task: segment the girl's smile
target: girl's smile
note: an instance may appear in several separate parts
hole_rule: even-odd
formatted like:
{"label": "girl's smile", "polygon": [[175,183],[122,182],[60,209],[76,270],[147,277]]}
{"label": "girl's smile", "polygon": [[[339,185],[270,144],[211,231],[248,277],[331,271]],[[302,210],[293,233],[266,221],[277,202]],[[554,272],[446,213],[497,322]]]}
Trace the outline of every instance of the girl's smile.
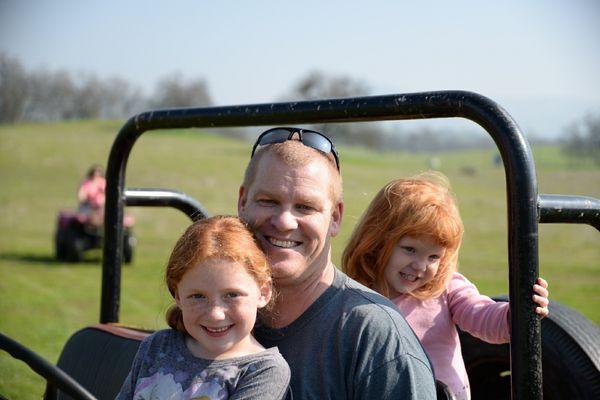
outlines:
{"label": "girl's smile", "polygon": [[226,335],[230,328],[231,328],[235,325],[232,325],[234,324],[223,327],[217,328],[213,328],[205,326],[201,326],[206,332],[208,336],[215,337],[220,337]]}

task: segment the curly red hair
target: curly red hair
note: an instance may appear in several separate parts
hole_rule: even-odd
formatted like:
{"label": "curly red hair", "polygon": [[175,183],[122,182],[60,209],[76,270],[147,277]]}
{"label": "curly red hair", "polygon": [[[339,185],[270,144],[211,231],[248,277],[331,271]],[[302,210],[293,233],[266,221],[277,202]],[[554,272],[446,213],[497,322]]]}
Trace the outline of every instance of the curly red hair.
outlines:
{"label": "curly red hair", "polygon": [[389,288],[384,277],[384,272],[396,244],[403,236],[428,237],[447,249],[440,262],[437,274],[432,281],[410,293],[414,297],[421,299],[437,297],[444,291],[453,273],[457,270],[458,254],[464,231],[455,196],[451,191],[448,179],[440,173],[431,173],[408,179],[397,179],[390,182],[381,189],[372,201],[356,227],[342,255],[342,268],[347,275],[368,287],[389,297]]}

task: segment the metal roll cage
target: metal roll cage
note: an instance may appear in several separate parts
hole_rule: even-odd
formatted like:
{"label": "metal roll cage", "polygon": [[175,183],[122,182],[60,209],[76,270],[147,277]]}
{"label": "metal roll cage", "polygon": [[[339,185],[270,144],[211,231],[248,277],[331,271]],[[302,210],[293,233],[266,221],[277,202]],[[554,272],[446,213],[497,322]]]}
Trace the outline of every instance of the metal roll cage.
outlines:
{"label": "metal roll cage", "polygon": [[208,212],[196,201],[185,194],[165,189],[125,189],[125,179],[128,157],[135,142],[146,131],[161,129],[232,127],[417,119],[461,117],[477,123],[489,133],[499,149],[505,168],[507,198],[509,286],[511,325],[510,357],[511,361],[511,395],[513,399],[542,399],[541,337],[539,317],[535,314],[531,288],[538,276],[538,223],[587,223],[600,230],[600,200],[589,197],[558,195],[538,195],[535,166],[529,145],[513,118],[494,101],[477,93],[462,91],[438,91],[430,92],[308,101],[199,108],[176,109],[145,112],[130,118],[120,130],[111,148],[106,171],[105,242],[103,253],[100,323],[118,322],[119,316],[124,206],[166,206],[178,208],[194,220],[208,216]]}

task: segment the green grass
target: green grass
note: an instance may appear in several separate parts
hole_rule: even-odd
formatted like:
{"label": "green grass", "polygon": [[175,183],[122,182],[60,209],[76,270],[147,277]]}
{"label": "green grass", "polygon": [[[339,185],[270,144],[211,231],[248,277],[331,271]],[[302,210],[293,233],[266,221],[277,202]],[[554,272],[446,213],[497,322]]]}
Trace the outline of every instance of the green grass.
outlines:
{"label": "green grass", "polygon": [[[92,252],[83,263],[71,265],[53,261],[53,235],[58,209],[75,207],[77,185],[88,166],[95,161],[105,165],[111,144],[122,122],[87,121],[49,124],[0,125],[0,331],[14,338],[54,363],[67,339],[75,330],[98,321],[100,289],[100,253]],[[236,195],[251,144],[214,135],[214,131],[150,132],[141,137],[132,152],[127,169],[127,187],[160,187],[182,191],[198,199],[214,214],[236,212]],[[494,167],[492,161],[495,149],[438,154],[442,172],[448,175],[457,194],[466,228],[466,234],[459,268],[486,294],[508,293],[505,178],[502,168]],[[153,329],[164,327],[163,313],[171,302],[162,281],[163,268],[174,242],[189,222],[183,214],[172,209],[130,208],[136,219],[135,231],[138,241],[134,263],[123,270],[121,321]],[[541,225],[540,230],[540,274],[550,281],[551,298],[577,310],[596,323],[600,323],[600,261],[600,233],[586,225]],[[341,147],[346,207],[342,232],[334,241],[334,261],[338,261],[352,228],[377,189],[394,177],[412,175],[427,169],[427,156],[402,153],[381,153]],[[600,198],[600,169],[592,165],[570,162],[554,147],[534,148],[540,193],[577,194]],[[21,362],[0,351],[0,394],[12,399],[39,398],[44,391],[44,382]],[[467,165],[475,168],[475,175],[465,175],[460,169]]]}

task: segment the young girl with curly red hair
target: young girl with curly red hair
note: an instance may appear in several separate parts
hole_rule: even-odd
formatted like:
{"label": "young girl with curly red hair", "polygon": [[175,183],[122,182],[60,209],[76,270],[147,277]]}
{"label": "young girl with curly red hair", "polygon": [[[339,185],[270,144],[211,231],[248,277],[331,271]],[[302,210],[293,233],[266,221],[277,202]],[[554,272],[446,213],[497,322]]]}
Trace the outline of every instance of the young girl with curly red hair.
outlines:
{"label": "young girl with curly red hair", "polygon": [[[480,293],[470,281],[457,271],[459,250],[462,241],[464,229],[455,198],[445,177],[440,174],[432,174],[417,179],[396,179],[386,185],[374,198],[354,231],[342,257],[343,270],[347,275],[392,300],[411,326],[428,354],[433,365],[436,379],[446,384],[458,399],[470,399],[469,383],[461,351],[457,327],[487,342],[494,343],[506,343],[510,340],[509,317],[509,304],[505,302],[496,302]],[[539,277],[533,288],[533,301],[538,304],[535,311],[543,317],[548,314],[548,294],[546,281]]]}

